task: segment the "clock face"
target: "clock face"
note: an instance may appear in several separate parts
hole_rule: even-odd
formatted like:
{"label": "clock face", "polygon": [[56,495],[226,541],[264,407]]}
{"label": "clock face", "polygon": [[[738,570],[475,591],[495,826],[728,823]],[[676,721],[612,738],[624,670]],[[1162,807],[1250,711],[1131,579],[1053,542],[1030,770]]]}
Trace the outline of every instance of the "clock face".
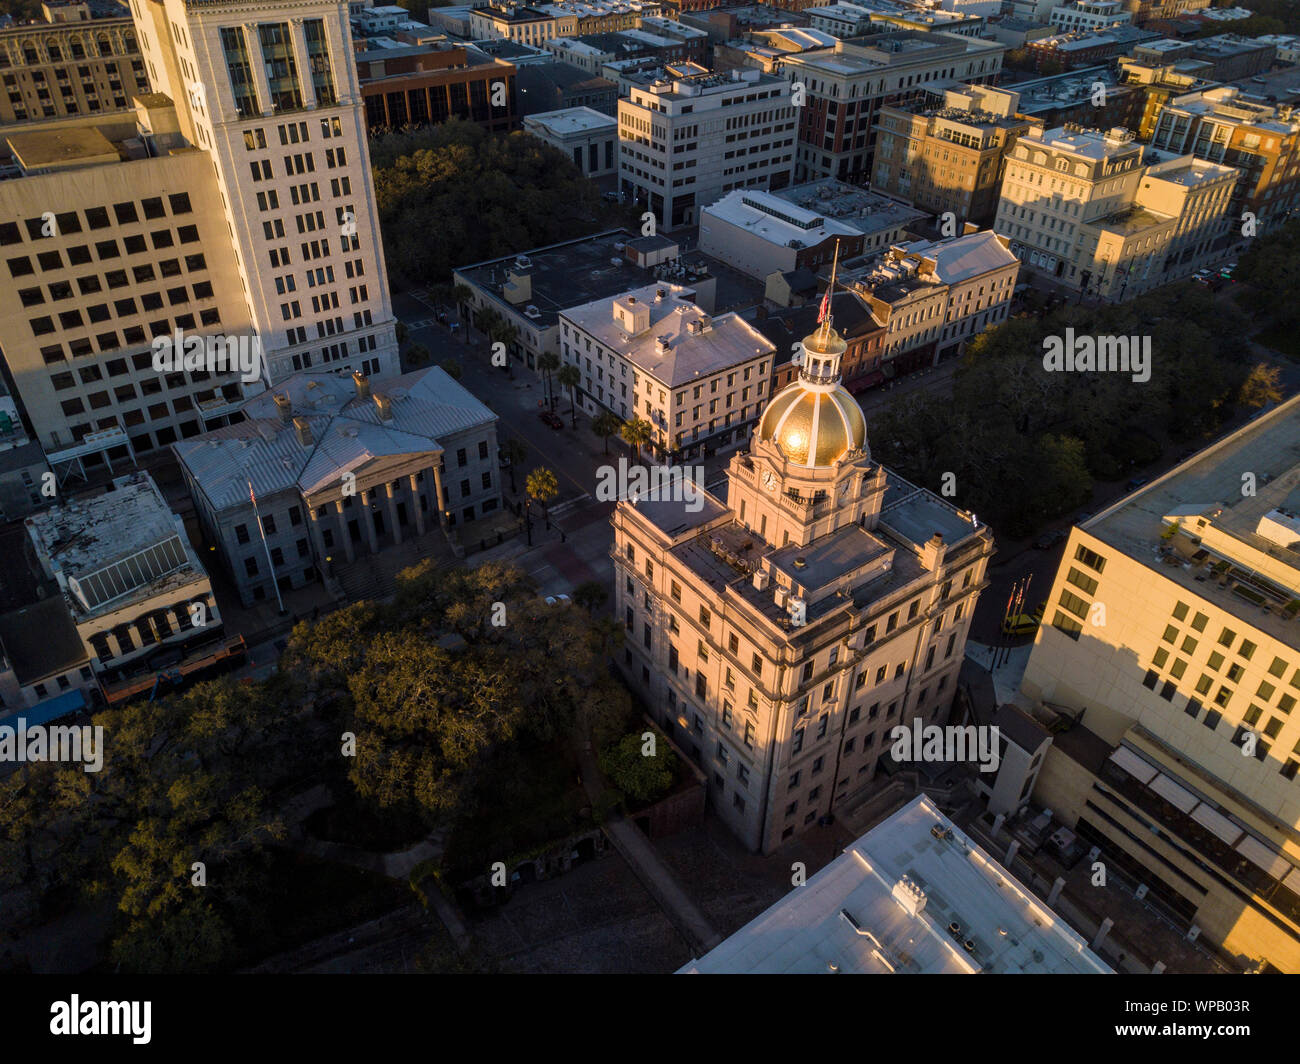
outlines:
{"label": "clock face", "polygon": [[770,470],[765,473],[763,480],[763,485],[770,491],[775,490],[777,483],[777,479],[774,473]]}

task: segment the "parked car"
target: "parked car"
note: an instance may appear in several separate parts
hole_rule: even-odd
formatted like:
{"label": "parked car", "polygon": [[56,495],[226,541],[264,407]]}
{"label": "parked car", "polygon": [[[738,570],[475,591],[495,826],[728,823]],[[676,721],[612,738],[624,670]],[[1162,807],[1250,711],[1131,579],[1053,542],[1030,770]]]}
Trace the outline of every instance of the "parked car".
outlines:
{"label": "parked car", "polygon": [[1074,521],[1075,525],[1081,525],[1095,515],[1090,511],[1083,511],[1076,515]]}
{"label": "parked car", "polygon": [[1129,492],[1136,490],[1147,483],[1150,478],[1146,476],[1133,477],[1128,481],[1126,487]]}
{"label": "parked car", "polygon": [[1037,549],[1046,550],[1051,548],[1065,538],[1066,534],[1063,530],[1051,530],[1042,534],[1035,540],[1034,545]]}
{"label": "parked car", "polygon": [[1210,270],[1206,269],[1198,270],[1191,279],[1196,283],[1208,285],[1212,275]]}
{"label": "parked car", "polygon": [[550,428],[558,430],[564,428],[564,423],[562,419],[552,411],[544,410],[539,412],[539,419]]}
{"label": "parked car", "polygon": [[546,604],[550,605],[567,604],[571,602],[570,596],[566,594],[561,594],[554,596],[547,596],[545,599]]}

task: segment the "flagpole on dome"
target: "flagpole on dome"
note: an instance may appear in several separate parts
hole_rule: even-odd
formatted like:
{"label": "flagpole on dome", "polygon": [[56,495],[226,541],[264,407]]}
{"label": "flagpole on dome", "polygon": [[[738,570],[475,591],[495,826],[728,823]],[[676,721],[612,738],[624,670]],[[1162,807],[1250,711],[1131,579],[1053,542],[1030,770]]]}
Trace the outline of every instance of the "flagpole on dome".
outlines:
{"label": "flagpole on dome", "polygon": [[832,301],[837,269],[839,241],[836,239],[833,255],[833,261],[831,278],[819,309],[818,319],[821,335],[824,338],[832,327]]}

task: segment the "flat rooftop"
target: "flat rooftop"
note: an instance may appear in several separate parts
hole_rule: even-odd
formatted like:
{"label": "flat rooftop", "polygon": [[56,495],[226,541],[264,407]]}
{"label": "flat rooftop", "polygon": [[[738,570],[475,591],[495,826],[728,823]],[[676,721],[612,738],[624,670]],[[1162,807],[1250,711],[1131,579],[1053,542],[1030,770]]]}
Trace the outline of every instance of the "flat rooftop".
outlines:
{"label": "flat rooftop", "polygon": [[617,119],[585,106],[580,106],[530,115],[524,118],[524,126],[533,125],[542,126],[556,136],[564,136],[586,132],[611,131],[617,127]]}
{"label": "flat rooftop", "polygon": [[878,193],[830,178],[823,179],[792,186],[766,194],[838,222],[865,234],[872,234],[883,228],[908,225],[929,216],[926,212]]}
{"label": "flat rooftop", "polygon": [[[511,255],[458,268],[455,272],[488,292],[505,308],[522,312],[524,307],[511,307],[500,294],[509,272],[527,273],[531,280],[531,294],[526,304],[536,307],[539,316],[531,319],[539,330],[551,328],[558,322],[559,312],[647,285],[654,278],[651,271],[637,265],[626,257],[626,247],[636,238],[625,230],[613,230],[577,240],[525,252],[522,256]],[[698,266],[698,276],[707,277],[707,266]],[[516,264],[521,256],[530,263],[525,268]]]}
{"label": "flat rooftop", "polygon": [[1090,950],[1083,938],[951,822],[923,794],[857,840],[826,867],[700,959],[687,963],[678,974],[815,973],[868,974],[1109,974],[1112,970]]}
{"label": "flat rooftop", "polygon": [[13,155],[25,171],[80,162],[88,164],[107,161],[116,161],[119,157],[117,149],[96,127],[67,127],[28,132],[17,132],[7,135],[7,141]]}
{"label": "flat rooftop", "polygon": [[[1080,528],[1169,579],[1294,647],[1300,644],[1300,627],[1277,609],[1276,595],[1267,594],[1267,585],[1280,585],[1283,594],[1300,599],[1300,541],[1285,547],[1257,533],[1261,519],[1274,510],[1300,512],[1300,399],[1299,395],[1272,409],[1082,524]],[[1220,586],[1211,567],[1223,560],[1238,564],[1248,585],[1252,574],[1267,572],[1264,598],[1275,600],[1269,612],[1234,590],[1233,582]],[[1197,516],[1207,520],[1199,552],[1180,535],[1171,543],[1160,538],[1169,516],[1182,517],[1184,528],[1194,529]],[[1255,474],[1255,495],[1243,496],[1243,470]]]}
{"label": "flat rooftop", "polygon": [[39,536],[52,561],[70,578],[96,571],[120,557],[135,554],[161,541],[178,535],[177,520],[150,479],[142,474],[140,479],[122,484],[115,490],[91,497],[78,498],[27,517],[27,523]]}

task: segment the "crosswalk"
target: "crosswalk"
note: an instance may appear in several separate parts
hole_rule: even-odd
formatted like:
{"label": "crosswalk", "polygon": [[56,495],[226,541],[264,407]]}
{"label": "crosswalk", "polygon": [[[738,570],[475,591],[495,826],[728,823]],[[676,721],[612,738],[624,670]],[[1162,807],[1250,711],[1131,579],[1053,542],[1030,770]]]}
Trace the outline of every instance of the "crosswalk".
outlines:
{"label": "crosswalk", "polygon": [[436,322],[436,318],[427,318],[408,323],[408,330],[415,331],[433,326]]}
{"label": "crosswalk", "polygon": [[584,493],[573,499],[562,502],[550,508],[550,516],[553,518],[557,517],[583,506],[592,500],[589,493]]}

